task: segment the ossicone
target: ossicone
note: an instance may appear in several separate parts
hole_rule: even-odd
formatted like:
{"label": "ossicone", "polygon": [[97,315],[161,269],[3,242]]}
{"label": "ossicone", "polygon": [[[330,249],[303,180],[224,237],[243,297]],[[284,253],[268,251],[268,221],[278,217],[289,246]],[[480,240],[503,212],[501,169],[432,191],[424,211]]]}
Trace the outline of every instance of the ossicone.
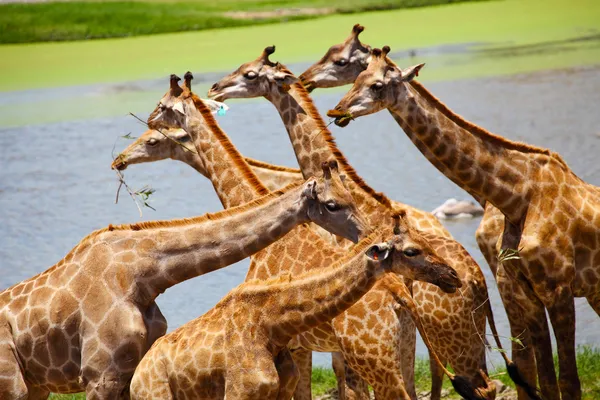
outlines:
{"label": "ossicone", "polygon": [[261,56],[264,62],[269,65],[272,66],[274,66],[277,65],[269,60],[269,56],[273,54],[275,51],[275,45],[273,45],[265,48]]}
{"label": "ossicone", "polygon": [[365,28],[361,25],[359,24],[355,24],[353,27],[352,32],[357,36],[362,32],[363,32]]}

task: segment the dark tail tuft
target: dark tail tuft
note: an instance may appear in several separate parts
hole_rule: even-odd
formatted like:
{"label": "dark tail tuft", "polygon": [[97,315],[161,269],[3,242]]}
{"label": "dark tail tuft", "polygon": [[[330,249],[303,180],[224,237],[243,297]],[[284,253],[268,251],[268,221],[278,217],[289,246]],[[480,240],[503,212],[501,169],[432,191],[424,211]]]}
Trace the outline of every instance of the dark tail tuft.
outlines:
{"label": "dark tail tuft", "polygon": [[452,384],[456,392],[462,397],[467,400],[487,400],[480,396],[468,379],[462,376],[456,375],[451,381]]}
{"label": "dark tail tuft", "polygon": [[506,366],[508,374],[511,379],[515,384],[523,389],[531,399],[536,400],[543,400],[541,394],[538,389],[528,384],[522,376],[520,372],[515,363],[511,361],[506,363]]}

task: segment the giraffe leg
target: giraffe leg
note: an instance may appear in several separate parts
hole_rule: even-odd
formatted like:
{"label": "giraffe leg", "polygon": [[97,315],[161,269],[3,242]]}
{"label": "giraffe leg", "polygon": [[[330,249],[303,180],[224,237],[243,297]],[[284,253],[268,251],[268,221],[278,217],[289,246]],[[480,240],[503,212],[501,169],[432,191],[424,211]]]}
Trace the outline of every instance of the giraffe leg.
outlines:
{"label": "giraffe leg", "polygon": [[595,293],[591,295],[586,298],[589,304],[600,317],[600,291],[599,293]]}
{"label": "giraffe leg", "polygon": [[[439,366],[434,360],[430,353],[429,359],[430,363],[431,378],[432,380],[431,385],[431,389],[430,400],[441,400],[441,394],[444,375],[443,371]],[[441,363],[446,365],[448,361],[440,359]]]}
{"label": "giraffe leg", "polygon": [[403,387],[393,388],[388,385],[383,385],[378,382],[373,387],[375,400],[388,400],[392,399],[397,400],[395,399],[402,400],[410,400],[410,396]]}
{"label": "giraffe leg", "polygon": [[47,390],[42,389],[35,387],[29,386],[28,389],[28,395],[27,399],[30,400],[44,400],[48,398],[50,394],[51,393]]}
{"label": "giraffe leg", "polygon": [[3,327],[0,330],[0,399],[16,399],[23,400],[28,398],[28,389],[23,377],[17,356],[16,349],[7,328]]}
{"label": "giraffe leg", "polygon": [[[400,345],[401,369],[406,389],[411,399],[415,400],[417,399],[414,378],[416,343],[416,327],[409,312],[405,308],[397,311],[397,316],[399,320],[400,328],[400,334],[402,338]],[[408,288],[412,287],[407,285]]]}
{"label": "giraffe leg", "polygon": [[581,389],[580,382],[577,371],[575,345],[575,315],[574,298],[569,286],[559,286],[550,298],[550,304],[546,304],[556,339],[558,348],[559,370],[559,385],[562,397],[562,400],[581,400]]}
{"label": "giraffe leg", "polygon": [[339,352],[331,352],[332,360],[332,368],[336,377],[337,383],[338,399],[343,400],[347,399],[345,391],[346,382],[345,365],[345,361],[343,355]]}
{"label": "giraffe leg", "polygon": [[[498,289],[505,307],[511,331],[511,336],[520,340],[522,345],[512,341],[512,358],[524,379],[534,388],[538,377],[542,394],[547,400],[558,399],[559,391],[552,356],[552,348],[549,329],[543,305],[531,290],[524,290],[524,286],[520,282],[526,278],[522,277],[517,279],[509,277],[503,265],[499,264],[497,268],[497,278]],[[517,386],[518,400],[526,400],[530,398],[522,388]]]}
{"label": "giraffe leg", "polygon": [[299,375],[299,380],[295,388],[293,396],[294,400],[312,400],[311,384],[312,366],[312,351],[301,348],[296,348],[289,351],[297,367]]}
{"label": "giraffe leg", "polygon": [[277,400],[291,400],[296,387],[300,378],[298,369],[290,352],[286,347],[279,353],[275,359],[275,367],[276,367],[279,379],[279,391],[277,396]]}
{"label": "giraffe leg", "polygon": [[[543,305],[536,299],[535,305],[530,304],[529,307],[535,307],[529,313],[530,317],[527,317],[527,321],[530,331],[531,342],[534,343],[533,349],[535,356],[533,364],[536,368],[541,392],[544,398],[548,400],[560,400],[559,387],[556,377],[556,372],[554,366],[554,361],[552,355],[552,345],[548,323]],[[535,379],[530,382],[536,383]]]}
{"label": "giraffe leg", "polygon": [[[368,385],[348,364],[344,359],[344,378],[342,386],[344,387],[344,390],[345,400],[370,400],[370,395]],[[339,399],[343,400],[344,397],[339,396]],[[340,356],[343,358],[343,355]]]}

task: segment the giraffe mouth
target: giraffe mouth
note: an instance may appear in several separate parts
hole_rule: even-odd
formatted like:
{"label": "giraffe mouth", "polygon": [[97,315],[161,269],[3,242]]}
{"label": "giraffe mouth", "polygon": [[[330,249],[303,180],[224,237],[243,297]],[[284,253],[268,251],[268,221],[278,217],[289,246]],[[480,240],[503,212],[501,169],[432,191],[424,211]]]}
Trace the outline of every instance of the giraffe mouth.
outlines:
{"label": "giraffe mouth", "polygon": [[345,112],[340,109],[336,107],[336,108],[327,112],[327,116],[332,117],[330,118],[335,118],[335,124],[340,127],[346,127],[354,118],[351,113],[347,111]]}
{"label": "giraffe mouth", "polygon": [[300,76],[300,79],[301,83],[308,92],[311,93],[315,88],[316,90],[317,86],[315,82],[311,80],[307,80]]}
{"label": "giraffe mouth", "polygon": [[443,268],[448,270],[444,271],[438,278],[435,283],[440,289],[446,293],[454,293],[462,286],[462,282],[459,277],[455,270],[448,266],[444,265],[441,265],[437,268]]}
{"label": "giraffe mouth", "polygon": [[125,170],[127,167],[127,163],[120,158],[118,156],[118,158],[114,160],[111,166],[111,170],[112,169],[120,171]]}

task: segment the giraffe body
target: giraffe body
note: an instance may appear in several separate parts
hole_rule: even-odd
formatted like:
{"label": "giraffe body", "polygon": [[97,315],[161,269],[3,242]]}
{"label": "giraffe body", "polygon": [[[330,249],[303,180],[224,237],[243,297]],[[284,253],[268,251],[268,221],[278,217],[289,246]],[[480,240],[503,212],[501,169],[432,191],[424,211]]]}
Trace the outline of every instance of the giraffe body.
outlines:
{"label": "giraffe body", "polygon": [[218,213],[184,220],[146,222],[105,228],[88,235],[62,260],[46,271],[3,291],[0,295],[0,352],[5,356],[0,363],[0,398],[21,398],[39,392],[42,398],[49,392],[66,393],[86,391],[88,398],[117,398],[121,395],[137,364],[152,342],[166,332],[166,322],[154,302],[156,297],[174,284],[234,263],[260,250],[283,236],[296,226],[312,220],[355,240],[363,229],[360,216],[352,217],[352,204],[343,204],[337,217],[324,213],[319,197],[341,202],[352,198],[340,188],[329,183],[330,176],[302,183],[291,184],[282,191],[273,192],[245,205]]}
{"label": "giraffe body", "polygon": [[[550,338],[542,304],[535,304],[526,298],[522,290],[507,277],[504,267],[497,262],[497,243],[502,234],[504,226],[502,213],[490,203],[479,198],[479,203],[485,203],[485,212],[476,233],[477,242],[480,249],[492,271],[508,315],[512,336],[520,338],[523,346],[512,342],[513,349],[512,357],[519,366],[521,371],[528,375],[528,381],[534,382],[536,365],[533,353],[535,348],[539,362],[537,366],[547,370],[540,373],[546,376],[545,380],[557,382],[552,372],[548,372],[548,366],[552,365]],[[309,91],[323,87],[333,87],[354,83],[359,74],[366,69],[370,61],[372,48],[360,41],[359,35],[365,28],[358,24],[353,27],[351,34],[343,43],[330,47],[323,58],[303,72],[299,78]],[[402,127],[419,149],[439,170],[443,167],[406,123],[405,125],[398,115],[390,111],[393,117]],[[439,399],[441,395],[441,381],[438,381],[438,375],[432,370],[432,399]],[[446,114],[454,122],[468,129],[473,125],[451,112]],[[414,80],[408,83],[420,93],[433,97],[421,84]],[[530,321],[534,338],[531,338],[530,332],[524,322],[524,318]],[[519,399],[525,399],[526,395],[521,387],[518,387]],[[431,106],[438,107],[441,103],[432,101]],[[553,389],[548,389],[547,392],[556,391],[556,382]]]}
{"label": "giraffe body", "polygon": [[[560,396],[564,399],[579,399],[581,394],[575,359],[574,326],[574,296],[585,297],[598,313],[597,293],[600,289],[600,265],[596,260],[598,238],[600,237],[600,219],[596,218],[600,203],[600,190],[577,177],[557,154],[548,150],[504,139],[466,121],[455,122],[460,118],[429,93],[407,84],[418,72],[422,64],[402,71],[386,57],[389,47],[373,52],[373,59],[367,70],[360,75],[354,86],[332,113],[339,115],[349,112],[358,116],[375,112],[382,108],[387,108],[397,115],[399,123],[408,126],[421,143],[427,147],[426,157],[434,156],[438,168],[448,177],[475,197],[488,201],[504,214],[504,230],[499,247],[504,250],[509,249],[518,250],[519,258],[503,262],[503,270],[512,282],[520,287],[520,292],[525,298],[522,319],[528,326],[532,340],[539,334],[538,327],[545,328],[544,307],[548,312],[558,343]],[[543,395],[548,398],[559,398],[552,363],[543,363],[544,351],[548,359],[551,347],[548,339],[535,346],[537,370]],[[373,94],[368,88],[376,81],[381,89],[373,102]]]}
{"label": "giraffe body", "polygon": [[[430,285],[415,282],[413,292],[426,330],[437,333],[432,339],[435,348],[444,362],[450,362],[454,369],[467,376],[483,392],[487,392],[484,397],[493,398],[495,391],[494,385],[487,382],[480,374],[480,369],[486,371],[484,341],[471,339],[485,332],[486,308],[479,306],[487,300],[487,288],[482,271],[462,246],[456,242],[435,217],[431,214],[397,202],[392,203],[383,195],[374,191],[360,178],[337,147],[306,91],[293,75],[280,63],[271,63],[267,57],[270,51],[268,47],[260,58],[254,61],[244,64],[239,69],[212,86],[208,96],[220,101],[232,98],[264,96],[275,105],[285,125],[304,176],[311,176],[317,172],[317,163],[324,159],[335,158],[347,176],[347,183],[359,207],[367,217],[371,226],[379,225],[386,217],[386,203],[405,209],[410,222],[416,229],[455,269],[465,284],[460,294],[447,295]],[[394,378],[382,383],[378,376],[389,376],[390,368],[384,368],[380,363],[376,368],[371,364],[362,364],[356,360],[347,360],[373,387],[380,385],[382,391],[406,385],[409,393],[414,397],[414,363],[415,329],[408,314],[402,318],[402,328],[392,328],[392,319],[399,319],[391,315],[389,320],[380,317],[384,322],[375,335],[380,335],[379,342],[395,340],[389,361],[395,360]],[[348,346],[365,347],[365,343],[356,336],[356,331],[346,332]],[[256,74],[256,78],[248,80],[249,74]],[[280,81],[287,85],[282,90],[279,86]],[[304,393],[310,389],[305,386]],[[309,397],[303,394],[302,399]]]}
{"label": "giraffe body", "polygon": [[245,282],[232,291],[206,314],[158,340],[139,365],[132,381],[131,390],[133,399],[158,399],[162,398],[195,399],[291,399],[295,382],[299,378],[294,368],[282,368],[282,358],[289,362],[290,356],[286,346],[291,338],[301,332],[329,321],[364,295],[386,271],[403,272],[406,268],[400,265],[402,258],[394,254],[402,251],[401,238],[395,237],[383,243],[375,244],[375,240],[383,237],[384,228],[362,240],[344,258],[325,270],[303,274],[293,279],[289,274],[271,280]]}
{"label": "giraffe body", "polygon": [[[395,306],[399,304],[399,297],[386,295],[397,292],[397,277],[383,277],[359,302],[336,318],[337,323],[333,326],[329,322],[304,333],[292,340],[291,347],[297,352],[302,343],[309,346],[309,350],[340,351],[348,357],[351,350],[357,353],[351,357],[358,363],[371,366],[380,373],[379,379],[387,379],[394,382],[402,382],[403,378],[398,373],[400,366],[395,348],[398,339],[403,337]],[[193,98],[196,109],[185,105],[186,121],[174,120],[171,126],[184,127],[194,138],[197,151],[223,204],[235,204],[244,196],[252,196],[263,187],[256,179],[237,151],[201,103]],[[254,256],[246,279],[268,279],[287,272],[293,276],[313,270],[326,268],[345,255],[345,249],[338,247],[331,247],[309,228],[303,226]],[[429,246],[407,225],[405,234],[411,241],[410,247],[418,248],[420,254],[412,254],[418,263],[436,256]],[[389,388],[382,385],[377,388],[384,397],[409,399],[403,384]],[[164,105],[158,107],[149,119],[159,121]],[[166,96],[162,101],[174,107],[170,98]],[[304,381],[310,383],[310,370]],[[386,304],[381,309],[375,309],[378,304]],[[366,312],[370,322],[363,321]],[[409,293],[406,288],[403,293]],[[411,298],[402,300],[408,302]]]}

